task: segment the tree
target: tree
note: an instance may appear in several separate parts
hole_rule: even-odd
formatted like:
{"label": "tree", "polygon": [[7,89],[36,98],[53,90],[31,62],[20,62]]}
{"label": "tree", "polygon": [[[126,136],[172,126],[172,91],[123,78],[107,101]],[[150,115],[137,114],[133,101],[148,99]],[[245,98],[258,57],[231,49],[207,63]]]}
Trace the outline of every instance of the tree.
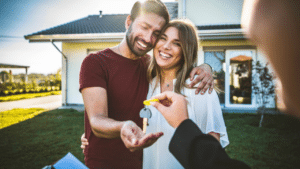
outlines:
{"label": "tree", "polygon": [[55,87],[56,85],[59,89],[60,91],[61,89],[61,69],[60,67],[57,71],[56,75],[55,76],[56,80],[55,78]]}
{"label": "tree", "polygon": [[273,79],[274,79],[274,75],[273,74],[269,72],[268,63],[264,66],[261,65],[259,61],[257,61],[253,69],[255,70],[254,78],[253,79],[252,88],[256,96],[256,102],[257,102],[259,106],[258,109],[258,113],[261,113],[261,117],[259,125],[260,128],[262,126],[263,118],[266,111],[266,103],[267,105],[270,101],[270,98],[274,98],[275,96],[275,87]]}

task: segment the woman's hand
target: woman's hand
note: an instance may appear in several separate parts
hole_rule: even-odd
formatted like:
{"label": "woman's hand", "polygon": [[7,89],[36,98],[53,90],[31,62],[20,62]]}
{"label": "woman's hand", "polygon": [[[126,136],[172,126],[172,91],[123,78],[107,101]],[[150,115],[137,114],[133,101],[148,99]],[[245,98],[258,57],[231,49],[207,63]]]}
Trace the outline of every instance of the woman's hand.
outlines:
{"label": "woman's hand", "polygon": [[84,154],[85,146],[88,145],[88,141],[85,137],[85,133],[83,133],[83,135],[81,137],[81,146],[80,146],[82,150],[83,148],[83,152]]}

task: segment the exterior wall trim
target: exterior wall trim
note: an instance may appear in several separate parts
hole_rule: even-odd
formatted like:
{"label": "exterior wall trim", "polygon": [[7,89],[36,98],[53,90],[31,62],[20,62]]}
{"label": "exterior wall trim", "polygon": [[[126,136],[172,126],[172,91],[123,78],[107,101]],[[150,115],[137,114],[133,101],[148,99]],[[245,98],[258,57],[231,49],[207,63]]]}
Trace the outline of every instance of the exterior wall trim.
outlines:
{"label": "exterior wall trim", "polygon": [[125,33],[100,33],[96,34],[70,34],[64,35],[60,34],[52,35],[39,35],[25,36],[25,39],[29,40],[29,42],[51,42],[51,40],[54,42],[63,42],[67,41],[78,42],[89,42],[94,41],[92,42],[100,41],[98,42],[109,41],[122,41],[120,40],[124,38]]}
{"label": "exterior wall trim", "polygon": [[227,40],[240,39],[246,39],[245,35],[242,29],[226,29],[222,30],[198,30],[198,36],[199,36],[201,40],[222,40],[229,39]]}

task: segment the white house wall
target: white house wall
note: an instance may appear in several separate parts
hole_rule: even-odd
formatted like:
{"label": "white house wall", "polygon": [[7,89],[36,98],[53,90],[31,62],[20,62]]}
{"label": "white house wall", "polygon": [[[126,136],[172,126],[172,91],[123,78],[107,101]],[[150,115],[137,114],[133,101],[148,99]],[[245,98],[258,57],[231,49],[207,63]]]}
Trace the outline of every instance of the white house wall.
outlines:
{"label": "white house wall", "polygon": [[243,4],[243,0],[179,0],[178,3],[178,14],[179,18],[183,18],[183,7],[184,7],[183,3],[185,2],[186,12],[186,18],[190,19],[194,24],[198,26],[201,25],[209,25],[232,24],[240,24],[241,18],[242,8]]}
{"label": "white house wall", "polygon": [[[95,43],[69,43],[63,42],[62,47],[62,52],[67,56],[68,62],[67,69],[67,92],[65,92],[65,81],[63,80],[62,86],[63,100],[63,104],[66,104],[65,100],[67,95],[67,104],[83,104],[83,101],[81,93],[79,91],[79,76],[81,64],[84,59],[88,54],[89,51],[96,51],[110,47],[117,45],[118,43],[115,42],[111,43],[99,43],[101,42]],[[63,59],[64,71],[65,71],[66,68],[65,63],[65,59]],[[66,78],[66,72],[62,72],[65,80]]]}

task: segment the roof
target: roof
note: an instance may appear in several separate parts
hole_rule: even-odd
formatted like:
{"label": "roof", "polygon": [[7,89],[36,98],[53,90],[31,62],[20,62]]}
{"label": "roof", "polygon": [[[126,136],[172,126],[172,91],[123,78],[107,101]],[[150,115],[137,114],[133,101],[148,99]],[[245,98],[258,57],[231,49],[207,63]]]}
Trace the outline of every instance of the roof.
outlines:
{"label": "roof", "polygon": [[0,68],[28,68],[31,66],[18,65],[6,64],[0,63]]}
{"label": "roof", "polygon": [[[108,15],[90,15],[86,17],[67,23],[34,33],[29,35],[25,35],[25,39],[27,39],[31,42],[68,41],[121,41],[125,34],[124,34],[126,30],[124,25],[126,18],[129,14],[112,14]],[[204,30],[203,35],[199,32],[200,39],[204,40],[209,39],[239,39],[243,38],[241,31],[235,31],[241,29],[241,25],[207,25],[203,26],[197,26],[197,28],[200,32]],[[178,17],[178,2],[166,2],[165,4],[169,12],[171,20]],[[220,35],[219,31],[216,34],[216,29],[217,31],[222,30]]]}
{"label": "roof", "polygon": [[[31,37],[29,36],[42,35],[53,35],[64,34],[62,35],[71,34],[93,34],[98,33],[96,34],[111,33],[124,33],[126,30],[124,25],[126,18],[129,14],[112,14],[108,15],[90,15],[81,19],[80,19],[51,28],[34,33],[29,35],[25,35],[25,39],[27,39]],[[177,18],[177,14],[178,4],[177,2],[166,2],[165,4],[169,12],[171,19]]]}
{"label": "roof", "polygon": [[39,35],[45,35],[66,34],[80,34],[101,33],[118,33],[125,32],[125,28],[124,25],[126,18],[129,14],[113,14],[111,15],[102,15],[102,17],[99,16],[101,15],[90,15],[84,18],[77,20],[64,24],[35,33],[26,36]]}

